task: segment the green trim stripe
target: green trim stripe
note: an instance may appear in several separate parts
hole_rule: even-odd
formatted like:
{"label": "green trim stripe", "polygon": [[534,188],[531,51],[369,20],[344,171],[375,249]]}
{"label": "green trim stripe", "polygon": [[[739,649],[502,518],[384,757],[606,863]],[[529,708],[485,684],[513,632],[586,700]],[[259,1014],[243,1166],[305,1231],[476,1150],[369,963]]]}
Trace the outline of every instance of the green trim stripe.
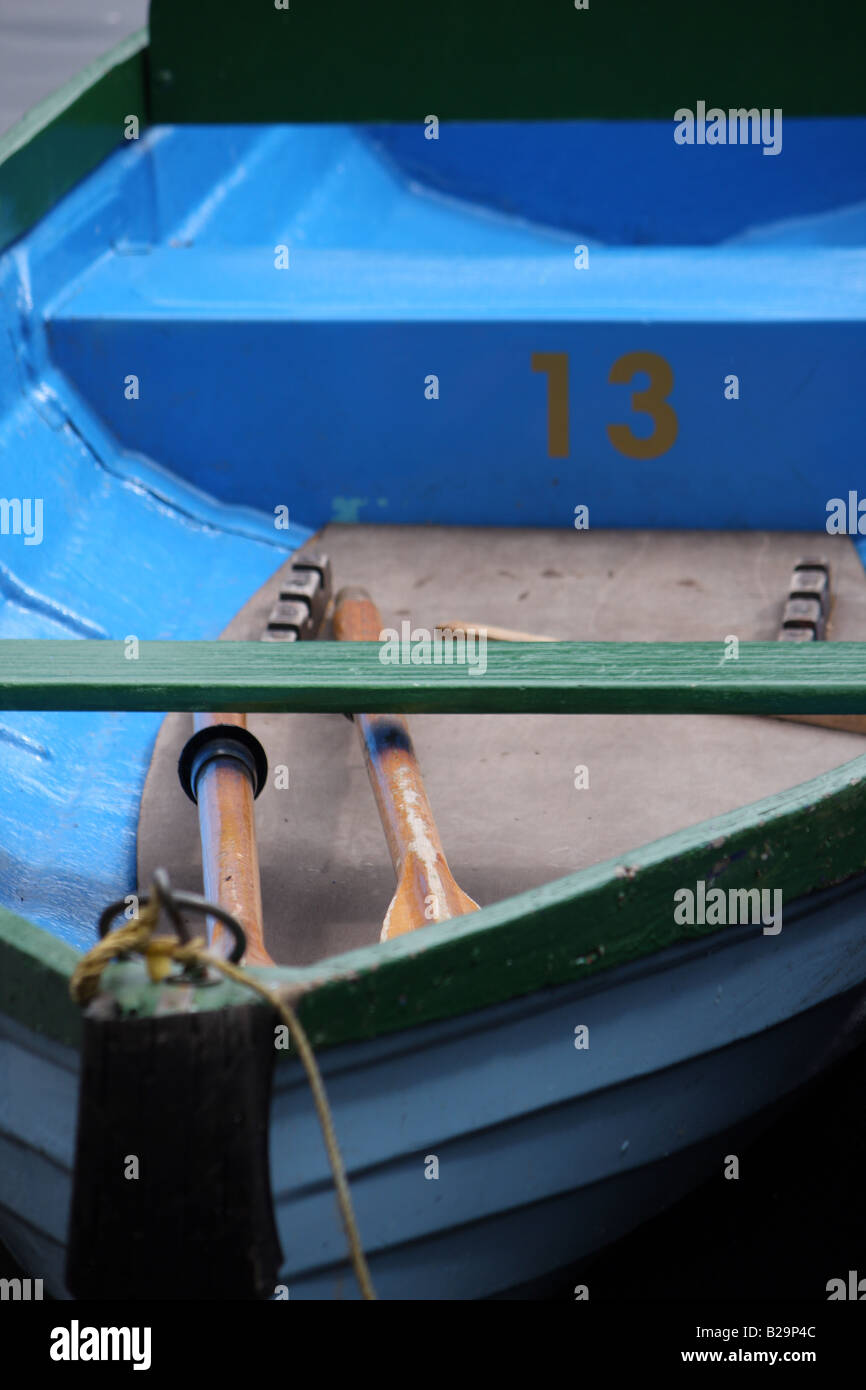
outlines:
{"label": "green trim stripe", "polygon": [[52,935],[0,906],[0,1015],[7,1016],[62,1043],[77,1045],[80,1039],[80,1011],[69,996],[69,979],[80,957],[74,949]]}

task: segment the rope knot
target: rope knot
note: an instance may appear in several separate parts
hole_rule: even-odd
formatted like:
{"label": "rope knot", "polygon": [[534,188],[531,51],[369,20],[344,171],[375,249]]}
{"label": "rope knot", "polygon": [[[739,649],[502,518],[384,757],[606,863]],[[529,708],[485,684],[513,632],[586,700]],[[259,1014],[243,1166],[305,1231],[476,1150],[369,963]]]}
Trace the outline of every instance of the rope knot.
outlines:
{"label": "rope knot", "polygon": [[124,925],[109,932],[86,954],[75,969],[70,982],[71,998],[81,1006],[87,1005],[96,996],[104,969],[115,957],[135,954],[143,956],[151,982],[158,983],[167,978],[174,960],[189,970],[198,965],[203,968],[214,960],[207,951],[204,939],[200,937],[185,941],[175,934],[155,934],[161,907],[159,896],[154,892],[139,908],[137,915]]}

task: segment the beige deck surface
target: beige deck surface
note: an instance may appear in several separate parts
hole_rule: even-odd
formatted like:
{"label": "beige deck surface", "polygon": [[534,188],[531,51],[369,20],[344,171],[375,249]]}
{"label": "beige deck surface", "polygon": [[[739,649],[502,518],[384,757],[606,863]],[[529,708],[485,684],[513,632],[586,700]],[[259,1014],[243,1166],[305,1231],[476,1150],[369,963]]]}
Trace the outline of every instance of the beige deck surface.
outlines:
{"label": "beige deck surface", "polygon": [[[866,752],[866,737],[769,719],[723,716],[423,716],[410,720],[414,741],[451,868],[463,889],[483,905],[608,858],[679,829],[797,784]],[[835,595],[830,639],[866,638],[866,577],[850,540],[797,533],[751,533],[515,530],[334,525],[326,527],[317,543],[332,556],[335,590],[348,583],[367,586],[390,627],[405,619],[432,630],[437,621],[467,619],[579,640],[771,640],[776,636],[792,566],[802,555],[826,554],[832,560]],[[266,747],[270,764],[289,767],[289,790],[267,786],[256,803],[267,943],[279,963],[301,964],[375,941],[395,884],[353,725],[337,715],[250,716],[250,726]],[[176,759],[192,728],[191,716],[171,715],[162,726],[144,793],[139,830],[139,882],[144,889],[154,866],[163,864],[178,887],[202,891],[197,812],[178,787]],[[227,629],[235,639],[260,637],[278,584],[274,576]],[[574,769],[581,763],[589,768],[590,789],[575,790]]]}

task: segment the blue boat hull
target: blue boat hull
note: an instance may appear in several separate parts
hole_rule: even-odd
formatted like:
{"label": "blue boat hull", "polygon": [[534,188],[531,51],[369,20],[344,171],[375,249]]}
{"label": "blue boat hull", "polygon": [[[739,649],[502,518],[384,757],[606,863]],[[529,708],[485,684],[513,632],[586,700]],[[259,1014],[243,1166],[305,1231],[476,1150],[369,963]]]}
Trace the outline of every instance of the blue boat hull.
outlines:
{"label": "blue boat hull", "polygon": [[[866,947],[861,928],[866,888],[857,885],[793,907],[780,937],[767,939],[756,928],[730,928],[714,941],[675,948],[588,985],[561,987],[445,1023],[331,1050],[320,1059],[352,1190],[359,1226],[379,1297],[426,1300],[488,1297],[593,1254],[714,1173],[721,1183],[728,1157],[764,1114],[857,1045],[866,1033]],[[0,1116],[0,1236],[28,1269],[41,1271],[51,1292],[63,1297],[64,1246],[70,1192],[77,1071],[75,1055],[3,1022],[0,1049],[16,1082]],[[284,1262],[280,1277],[291,1298],[334,1299],[357,1297],[311,1097],[297,1065],[283,1064],[277,1072],[271,1119],[271,1177]],[[575,1048],[575,1027],[589,1028],[589,1048]],[[816,1297],[825,1281],[817,1270]]]}

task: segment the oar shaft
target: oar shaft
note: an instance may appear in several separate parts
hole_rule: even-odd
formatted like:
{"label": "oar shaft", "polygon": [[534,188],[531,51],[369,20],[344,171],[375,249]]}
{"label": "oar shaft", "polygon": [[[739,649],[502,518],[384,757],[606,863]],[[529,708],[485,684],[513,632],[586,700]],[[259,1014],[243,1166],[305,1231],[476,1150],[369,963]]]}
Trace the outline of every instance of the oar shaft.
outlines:
{"label": "oar shaft", "polygon": [[[389,714],[356,714],[354,718],[396,875],[399,880],[409,848],[420,844],[434,864],[437,855],[444,855],[412,743],[407,722],[402,716]],[[341,641],[377,641],[383,628],[381,614],[365,590],[345,589],[340,594],[334,616],[334,636]]]}
{"label": "oar shaft", "polygon": [[355,718],[368,773],[385,833],[395,872],[399,880],[410,849],[419,855],[432,874],[437,872],[440,860],[445,864],[445,857],[414,750],[406,720],[400,715],[372,715],[358,714]]}
{"label": "oar shaft", "polygon": [[[451,874],[432,812],[405,718],[394,714],[354,714],[354,718],[397,879],[397,889],[381,929],[384,940],[433,922],[445,920],[477,909],[478,905],[459,888]],[[365,590],[347,589],[338,596],[334,613],[333,636],[342,641],[378,641],[382,628],[381,615]]]}
{"label": "oar shaft", "polygon": [[[250,964],[273,964],[264,944],[260,873],[254,814],[254,790],[249,772],[234,758],[226,756],[212,758],[203,766],[196,783],[196,791],[200,829],[205,897],[218,903],[239,920],[247,935],[246,961]],[[206,713],[194,715],[195,732],[220,723],[246,728],[246,716],[241,714]],[[222,934],[219,923],[211,923],[212,938],[215,945]]]}

